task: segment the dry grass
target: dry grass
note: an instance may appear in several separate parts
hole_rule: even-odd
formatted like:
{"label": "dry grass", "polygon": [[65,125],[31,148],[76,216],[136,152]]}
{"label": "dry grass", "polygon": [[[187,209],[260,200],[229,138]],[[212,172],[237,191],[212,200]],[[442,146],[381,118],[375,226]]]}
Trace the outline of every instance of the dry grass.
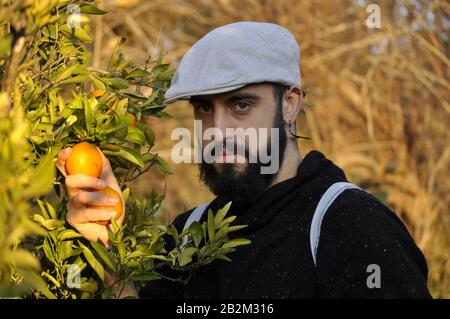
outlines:
{"label": "dry grass", "polygon": [[[313,148],[323,152],[344,168],[349,178],[384,199],[405,222],[427,258],[430,270],[429,283],[434,297],[450,297],[450,184],[449,177],[450,147],[449,62],[448,55],[449,2],[442,0],[427,1],[421,0],[374,1],[381,5],[382,29],[368,29],[366,25],[367,14],[365,1],[286,0],[280,1],[246,0],[191,1],[133,1],[134,5],[119,9],[105,2],[105,7],[111,13],[94,21],[96,43],[93,60],[98,64],[108,55],[116,39],[123,34],[128,38],[126,54],[144,62],[148,54],[165,53],[165,59],[175,64],[195,41],[215,27],[232,22],[245,20],[275,22],[293,31],[302,49],[302,77],[309,94],[305,117],[299,119],[300,131],[313,137],[310,142],[301,142],[302,154]],[[164,179],[154,172],[140,179],[134,186],[143,194],[153,186],[161,190],[166,186],[167,199],[164,210],[170,217],[211,197],[205,188],[199,185],[195,165],[172,165],[175,174]],[[178,103],[167,109],[175,118],[163,122],[151,120],[151,124],[157,133],[160,153],[170,161],[170,133],[173,127],[192,127],[191,110],[183,103]]]}

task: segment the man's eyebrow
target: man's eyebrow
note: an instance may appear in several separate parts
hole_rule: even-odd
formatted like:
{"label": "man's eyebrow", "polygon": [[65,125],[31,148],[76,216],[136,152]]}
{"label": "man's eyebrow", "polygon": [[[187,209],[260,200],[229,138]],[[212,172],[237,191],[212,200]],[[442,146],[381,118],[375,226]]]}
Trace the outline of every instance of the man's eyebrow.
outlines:
{"label": "man's eyebrow", "polygon": [[[233,104],[241,100],[252,100],[256,102],[260,100],[261,98],[260,96],[255,94],[250,93],[246,93],[242,92],[244,93],[237,93],[230,96],[225,99],[225,103],[228,104]],[[202,98],[198,97],[191,97],[189,101],[192,105],[197,104],[205,104],[210,105],[213,103],[207,99]]]}
{"label": "man's eyebrow", "polygon": [[203,104],[213,104],[209,100],[197,97],[193,97],[191,98],[190,98],[189,102],[192,104],[202,103]]}
{"label": "man's eyebrow", "polygon": [[238,93],[226,98],[225,101],[226,104],[233,104],[241,100],[252,100],[256,102],[260,100],[261,98],[260,96],[255,94],[249,93]]}

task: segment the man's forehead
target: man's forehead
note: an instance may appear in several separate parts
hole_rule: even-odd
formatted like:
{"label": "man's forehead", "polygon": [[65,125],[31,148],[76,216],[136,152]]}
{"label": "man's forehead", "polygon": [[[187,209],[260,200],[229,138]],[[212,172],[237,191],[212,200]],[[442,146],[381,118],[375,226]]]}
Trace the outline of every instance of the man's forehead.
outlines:
{"label": "man's forehead", "polygon": [[217,94],[203,95],[192,96],[189,100],[191,103],[195,103],[197,101],[206,101],[221,100],[225,100],[229,98],[234,96],[245,95],[260,95],[264,93],[265,89],[269,89],[272,87],[268,84],[263,84],[257,83],[259,84],[250,84],[238,89],[231,91]]}

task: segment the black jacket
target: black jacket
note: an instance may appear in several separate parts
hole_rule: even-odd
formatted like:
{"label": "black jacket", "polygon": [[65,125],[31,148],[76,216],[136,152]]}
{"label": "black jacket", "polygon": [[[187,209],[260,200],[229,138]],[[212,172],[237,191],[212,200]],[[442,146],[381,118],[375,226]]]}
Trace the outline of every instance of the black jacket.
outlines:
{"label": "black jacket", "polygon": [[[218,260],[195,271],[188,285],[161,280],[149,282],[140,292],[140,296],[146,298],[430,298],[426,283],[428,270],[425,258],[398,217],[387,207],[373,196],[361,190],[347,190],[340,195],[328,210],[322,223],[321,234],[317,255],[317,269],[313,262],[310,247],[309,235],[311,220],[316,206],[325,190],[333,183],[346,180],[344,172],[317,151],[310,151],[299,165],[297,176],[277,184],[266,190],[254,203],[247,207],[232,206],[228,215],[238,215],[234,225],[247,223],[248,227],[234,234],[252,240],[251,245],[239,247],[230,256],[231,262]],[[380,266],[381,288],[368,288],[367,281],[373,270],[367,269],[372,263]],[[175,218],[174,225],[181,231],[191,210]],[[214,200],[210,207],[215,211],[219,208]]]}

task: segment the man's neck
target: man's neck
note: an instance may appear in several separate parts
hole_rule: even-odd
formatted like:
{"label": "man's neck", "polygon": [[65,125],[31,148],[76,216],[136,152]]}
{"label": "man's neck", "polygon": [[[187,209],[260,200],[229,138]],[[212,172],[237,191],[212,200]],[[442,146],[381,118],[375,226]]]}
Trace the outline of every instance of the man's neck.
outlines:
{"label": "man's neck", "polygon": [[290,141],[287,145],[284,156],[284,159],[277,176],[272,183],[270,187],[283,181],[295,177],[297,174],[298,168],[302,160],[301,154],[299,152],[297,145],[291,142]]}

